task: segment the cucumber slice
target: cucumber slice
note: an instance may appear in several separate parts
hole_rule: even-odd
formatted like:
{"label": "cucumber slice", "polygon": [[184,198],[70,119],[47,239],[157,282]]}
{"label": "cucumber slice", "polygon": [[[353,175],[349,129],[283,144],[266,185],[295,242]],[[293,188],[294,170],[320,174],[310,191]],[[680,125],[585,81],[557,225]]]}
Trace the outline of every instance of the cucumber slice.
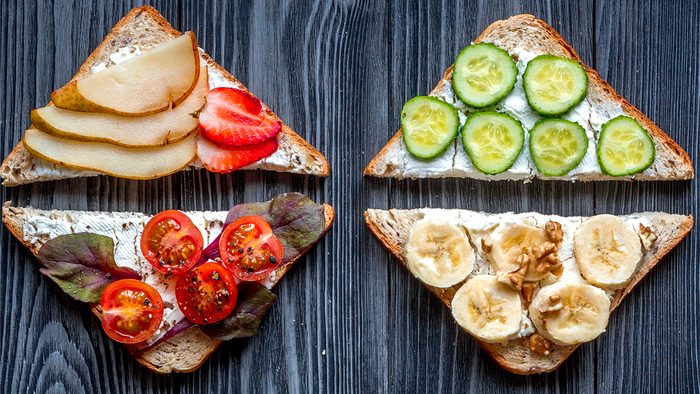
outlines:
{"label": "cucumber slice", "polygon": [[462,141],[465,149],[475,167],[487,174],[494,175],[505,171],[513,165],[522,150],[524,142],[524,131],[520,122],[509,115],[504,113],[485,111],[470,114],[462,130]]}
{"label": "cucumber slice", "polygon": [[642,172],[652,164],[655,158],[655,145],[647,131],[634,119],[627,116],[622,115],[608,121],[603,125],[597,148],[598,161],[603,172],[608,175],[615,176],[624,176]]}
{"label": "cucumber slice", "polygon": [[566,174],[578,165],[584,157],[588,147],[588,140],[584,128],[577,123],[557,118],[539,120],[530,131],[529,142],[530,153],[536,167],[541,174],[548,176],[561,176]]}
{"label": "cucumber slice", "polygon": [[507,52],[489,43],[476,43],[465,48],[456,56],[452,77],[453,89],[461,101],[474,108],[482,108],[495,104],[508,94],[514,87],[518,73],[516,64]]}
{"label": "cucumber slice", "polygon": [[404,143],[409,153],[420,159],[431,159],[443,153],[457,136],[460,124],[459,117],[457,111],[453,106],[434,97],[424,96],[417,96],[405,103],[401,113],[401,121]]}
{"label": "cucumber slice", "polygon": [[529,104],[535,111],[544,116],[558,116],[568,111],[582,101],[587,94],[588,76],[581,64],[574,60],[548,55],[540,55],[529,62],[523,76],[523,86]]}

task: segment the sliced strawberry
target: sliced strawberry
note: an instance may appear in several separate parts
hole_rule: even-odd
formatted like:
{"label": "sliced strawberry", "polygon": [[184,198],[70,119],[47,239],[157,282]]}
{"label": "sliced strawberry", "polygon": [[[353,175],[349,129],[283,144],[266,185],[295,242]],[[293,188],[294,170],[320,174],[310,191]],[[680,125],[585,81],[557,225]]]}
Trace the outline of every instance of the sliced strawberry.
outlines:
{"label": "sliced strawberry", "polygon": [[201,132],[208,140],[219,146],[228,148],[256,144],[276,136],[282,128],[281,121],[269,111],[265,109],[259,100],[246,91],[234,88],[220,87],[210,91],[206,98],[206,103],[199,115],[199,121]]}
{"label": "sliced strawberry", "polygon": [[201,136],[197,136],[197,155],[206,169],[213,172],[226,173],[246,166],[271,155],[277,150],[278,146],[276,138],[271,138],[257,144],[234,148],[221,148]]}

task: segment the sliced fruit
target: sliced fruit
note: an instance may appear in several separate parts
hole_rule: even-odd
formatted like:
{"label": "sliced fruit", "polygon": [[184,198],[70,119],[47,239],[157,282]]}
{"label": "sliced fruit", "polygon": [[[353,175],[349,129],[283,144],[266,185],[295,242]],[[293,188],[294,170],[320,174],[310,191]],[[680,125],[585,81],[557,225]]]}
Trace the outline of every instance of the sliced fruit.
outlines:
{"label": "sliced fruit", "polygon": [[281,241],[273,234],[270,225],[261,216],[244,216],[234,221],[225,228],[219,240],[219,249],[222,262],[227,269],[232,272],[235,277],[243,281],[259,281],[265,278],[282,263],[284,252]]}
{"label": "sliced fruit", "polygon": [[224,319],[232,312],[236,304],[238,291],[235,280],[231,274],[220,264],[212,262],[207,262],[192,269],[179,277],[176,284],[175,293],[178,305],[187,320],[199,325],[215,323]]}
{"label": "sliced fruit", "polygon": [[529,315],[534,325],[541,335],[559,345],[573,345],[593,340],[605,331],[610,313],[610,301],[604,291],[594,286],[581,283],[563,283],[559,282],[542,288],[535,295],[529,307]]}
{"label": "sliced fruit", "polygon": [[196,153],[196,137],[192,135],[180,141],[162,147],[142,148],[128,148],[101,142],[83,142],[54,136],[35,129],[30,129],[26,131],[22,142],[27,150],[34,156],[65,167],[77,169],[90,170],[117,177],[132,179],[152,179],[168,175],[181,170],[193,161]]}
{"label": "sliced fruit", "polygon": [[272,112],[265,108],[259,100],[251,94],[241,89],[225,87],[212,89],[206,97],[206,104],[199,115],[199,122],[201,129],[201,134],[209,140],[219,146],[228,148],[256,144],[275,137],[282,128],[282,123]]}
{"label": "sliced fruit", "polygon": [[100,301],[102,326],[108,336],[117,342],[129,344],[140,343],[151,337],[160,327],[163,315],[164,305],[160,294],[151,286],[141,281],[133,279],[124,279],[113,282],[105,288]]}
{"label": "sliced fruit", "polygon": [[506,51],[490,43],[477,43],[466,47],[458,55],[455,60],[452,76],[452,87],[461,101],[474,108],[482,108],[495,104],[507,95],[513,88],[516,82],[518,71],[515,63]]}
{"label": "sliced fruit", "polygon": [[277,150],[278,146],[276,138],[273,138],[254,145],[245,146],[234,148],[222,148],[217,146],[200,135],[197,139],[197,155],[206,169],[213,172],[226,173],[246,166],[271,155]]}
{"label": "sliced fruit", "polygon": [[177,275],[188,270],[198,262],[203,250],[203,238],[201,233],[188,216],[178,210],[166,210],[152,217],[145,226],[140,241],[140,246],[142,253],[148,262],[157,270],[163,273]]}
{"label": "sliced fruit", "polygon": [[458,113],[453,106],[434,97],[424,96],[417,96],[405,103],[401,113],[401,123],[404,143],[409,153],[420,159],[430,159],[438,156],[446,150],[457,136],[460,123]]}
{"label": "sliced fruit", "polygon": [[603,125],[597,148],[598,160],[602,170],[605,174],[613,176],[625,176],[642,172],[652,164],[655,158],[655,145],[648,133],[637,121],[629,117],[621,115],[609,121]]}
{"label": "sliced fruit", "polygon": [[140,117],[126,117],[109,114],[71,111],[52,106],[36,109],[31,112],[31,121],[33,125],[43,131],[56,136],[82,141],[105,142],[128,147],[146,147],[161,146],[181,140],[196,131],[198,126],[198,121],[194,114],[201,109],[205,102],[205,97],[208,91],[208,74],[206,68],[202,68],[197,85],[190,95],[181,103],[174,108],[153,114]]}
{"label": "sliced fruit", "polygon": [[583,158],[588,148],[588,139],[584,129],[577,123],[558,118],[556,119],[542,119],[530,130],[529,145],[531,156],[539,172],[548,176],[560,176],[565,175],[577,166]]}
{"label": "sliced fruit", "polygon": [[485,111],[470,114],[462,130],[462,141],[464,148],[474,164],[478,169],[486,174],[494,175],[505,171],[512,166],[521,152],[524,142],[524,131],[520,122],[507,114],[495,112]]}
{"label": "sliced fruit", "polygon": [[406,246],[406,259],[409,270],[419,279],[429,285],[442,288],[449,287],[462,281],[473,271],[475,258],[473,249],[465,232],[458,227],[444,220],[432,218],[424,218],[413,225],[410,231]]}
{"label": "sliced fruit", "polygon": [[136,57],[110,67],[104,70],[70,82],[52,93],[51,100],[57,107],[75,111],[109,113],[124,116],[142,116],[163,111],[183,101],[195,87],[200,71],[200,62],[196,38],[191,31],[177,38],[170,40],[147,51]]}
{"label": "sliced fruit", "polygon": [[506,285],[499,282],[496,276],[490,275],[480,275],[468,280],[456,293],[452,301],[452,314],[459,325],[475,337],[485,342],[498,343],[506,341],[514,336],[520,329],[522,306],[519,293]]}
{"label": "sliced fruit", "polygon": [[[497,227],[490,236],[492,245],[490,256],[490,260],[495,271],[499,274],[509,273],[518,270],[520,267],[517,261],[519,256],[526,254],[529,259],[534,259],[532,252],[532,248],[545,243],[550,242],[550,240],[544,229],[526,224],[516,224],[502,224]],[[526,272],[525,276],[525,280],[530,281],[536,281],[541,279],[545,276],[547,272],[537,272],[530,266]]]}
{"label": "sliced fruit", "polygon": [[634,228],[619,217],[611,215],[598,215],[587,219],[579,226],[574,236],[574,251],[581,273],[589,283],[608,289],[616,289],[625,286],[635,272],[642,257],[642,250],[640,238]]}
{"label": "sliced fruit", "polygon": [[588,76],[581,64],[574,60],[550,55],[540,55],[529,62],[523,76],[523,86],[529,104],[537,112],[544,116],[558,116],[568,111],[582,101],[586,96],[588,84]]}

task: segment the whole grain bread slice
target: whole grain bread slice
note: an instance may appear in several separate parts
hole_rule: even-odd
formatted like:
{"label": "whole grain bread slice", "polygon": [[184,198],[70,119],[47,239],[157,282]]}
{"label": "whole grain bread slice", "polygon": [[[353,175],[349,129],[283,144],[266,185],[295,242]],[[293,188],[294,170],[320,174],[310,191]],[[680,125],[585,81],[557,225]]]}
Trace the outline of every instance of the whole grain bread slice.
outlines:
{"label": "whole grain bread slice", "polygon": [[[78,79],[91,73],[94,66],[102,63],[109,64],[110,56],[123,47],[134,47],[144,50],[151,48],[182,34],[173,28],[153,7],[143,6],[132,10],[114,26],[101,43],[84,62],[72,79]],[[326,158],[316,149],[285,124],[283,123],[282,130],[278,136],[279,147],[274,159],[264,159],[245,168],[316,175],[321,176],[328,176],[330,171]],[[3,179],[3,186],[12,186],[36,182],[99,175],[97,172],[63,167],[32,156],[20,141],[0,165],[0,175]],[[245,86],[204,52],[200,50],[200,55],[211,71],[217,72],[230,83],[247,91]],[[198,168],[202,166],[196,161],[191,167]]]}
{"label": "whole grain bread slice", "polygon": [[[627,286],[616,291],[612,297],[610,309],[614,310],[622,300],[653,267],[690,232],[694,222],[692,216],[676,215],[660,212],[644,212],[636,215],[642,217],[647,221],[657,237],[652,247],[646,251],[635,274]],[[578,346],[554,346],[549,355],[538,354],[530,351],[527,336],[500,344],[495,344],[478,341],[480,346],[504,369],[517,374],[529,374],[549,372],[561,365]],[[459,210],[437,210],[425,209],[403,210],[385,210],[369,209],[364,213],[365,223],[385,248],[405,267],[404,249],[411,226],[431,211],[446,211],[451,218]],[[449,308],[454,295],[462,283],[445,289],[424,285],[433,293]],[[479,213],[486,216],[491,214]]]}
{"label": "whole grain bread slice", "polygon": [[[133,357],[140,363],[155,372],[165,374],[173,372],[190,372],[198,369],[223,342],[207,336],[202,330],[195,326],[168,339],[145,351],[133,346],[127,346]],[[75,218],[81,215],[107,215],[117,222],[122,221],[127,224],[147,216],[141,213],[127,212],[113,212],[107,213],[80,211],[61,211],[57,210],[47,211],[30,208],[11,207],[9,202],[5,202],[2,210],[3,222],[8,230],[26,247],[36,256],[42,246],[49,238],[33,239],[26,236],[25,229],[31,228],[30,219],[40,217],[60,222],[64,221],[70,223],[70,218]],[[305,250],[295,259],[281,266],[270,275],[270,285],[274,286],[303,254]],[[324,235],[333,223],[335,215],[334,209],[328,204],[323,205],[325,220]],[[219,217],[225,218],[227,212],[219,212]],[[111,229],[115,232],[124,231],[121,226],[117,229]],[[93,313],[99,316],[99,311],[93,307]],[[71,228],[66,232],[75,232],[71,226],[67,226]]]}
{"label": "whole grain bread slice", "polygon": [[[613,114],[616,108],[622,108],[623,113],[637,120],[650,133],[656,148],[656,157],[652,166],[642,173],[627,177],[613,177],[602,174],[583,174],[576,176],[552,177],[538,177],[544,180],[569,180],[590,181],[627,179],[644,180],[681,180],[694,178],[694,169],[688,154],[674,141],[640,111],[622,97],[594,70],[584,64],[576,52],[564,38],[547,23],[531,15],[524,14],[514,16],[506,20],[496,21],[485,29],[473,42],[490,42],[512,54],[517,47],[539,54],[550,54],[576,60],[582,64],[588,75],[589,83],[587,100],[602,114]],[[429,177],[441,178],[446,177],[465,177],[465,173],[448,168],[437,168],[422,174],[407,173],[401,159],[406,153],[402,140],[402,129],[396,133],[365,168],[364,175],[380,177],[406,178]],[[436,96],[451,79],[453,66],[450,66],[430,94]],[[479,179],[496,180],[501,178],[479,174]],[[535,176],[531,175],[518,178],[527,181]]]}

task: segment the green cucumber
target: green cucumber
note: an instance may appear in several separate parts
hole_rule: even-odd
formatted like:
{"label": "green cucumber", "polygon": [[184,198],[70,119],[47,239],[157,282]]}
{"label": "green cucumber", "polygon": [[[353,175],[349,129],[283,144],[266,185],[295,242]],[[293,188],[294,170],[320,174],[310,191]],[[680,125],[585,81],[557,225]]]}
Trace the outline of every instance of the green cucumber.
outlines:
{"label": "green cucumber", "polygon": [[523,86],[528,102],[533,110],[544,116],[557,116],[565,113],[581,102],[586,97],[589,76],[578,61],[550,55],[540,55],[529,62],[523,76]]}
{"label": "green cucumber", "polygon": [[494,175],[505,171],[513,165],[522,150],[524,142],[524,131],[520,122],[507,114],[497,112],[485,111],[470,114],[462,130],[462,143],[474,166],[486,174]]}
{"label": "green cucumber", "polygon": [[655,145],[647,131],[634,119],[623,115],[610,120],[603,125],[597,148],[598,161],[603,173],[612,176],[626,176],[642,172],[652,164],[655,158]]}
{"label": "green cucumber", "polygon": [[452,76],[452,83],[453,89],[461,101],[474,108],[483,108],[495,104],[507,95],[514,87],[517,77],[518,71],[515,63],[509,54],[504,50],[489,43],[477,43],[466,47],[458,55],[455,60]]}
{"label": "green cucumber", "polygon": [[558,118],[547,118],[538,121],[530,131],[529,140],[529,147],[532,159],[538,171],[547,176],[563,176],[576,167],[582,160],[588,148],[588,140],[584,128],[577,123]]}
{"label": "green cucumber", "polygon": [[434,97],[426,96],[417,96],[405,103],[401,113],[401,121],[404,144],[409,152],[417,158],[427,160],[438,156],[446,150],[457,136],[460,124],[459,116],[456,109],[451,105]]}

